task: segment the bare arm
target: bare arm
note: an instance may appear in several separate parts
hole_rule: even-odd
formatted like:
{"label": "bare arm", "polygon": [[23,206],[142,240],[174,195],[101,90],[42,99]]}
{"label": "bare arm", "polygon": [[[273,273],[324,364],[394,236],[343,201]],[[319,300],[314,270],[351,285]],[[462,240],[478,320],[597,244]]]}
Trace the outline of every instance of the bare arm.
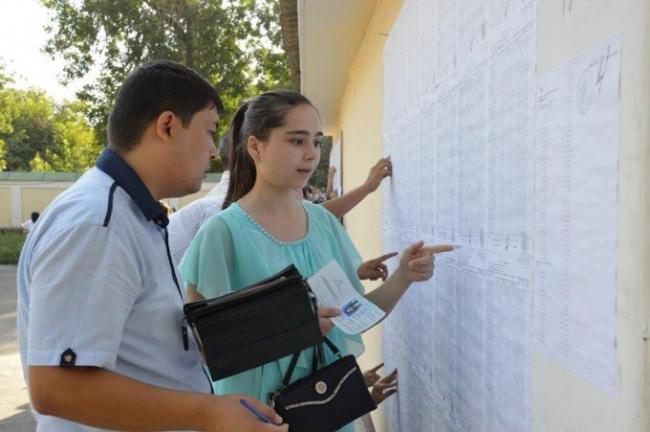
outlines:
{"label": "bare arm", "polygon": [[[165,389],[149,385],[103,369],[90,367],[63,368],[52,366],[29,366],[30,394],[33,406],[41,414],[52,415],[99,428],[137,431],[190,430],[215,432],[233,430],[255,432],[287,431],[287,427],[265,424],[259,421],[239,403],[240,396],[235,395],[218,397],[210,395]],[[272,409],[249,397],[245,397],[272,420],[277,416]]]}
{"label": "bare arm", "polygon": [[338,218],[342,217],[363,200],[369,193],[364,184],[339,197],[334,198],[327,201],[323,204],[324,207]]}
{"label": "bare arm", "polygon": [[336,172],[336,167],[332,166],[330,166],[328,170],[327,183],[325,194],[327,200],[331,199],[336,198],[336,196],[333,183]]}
{"label": "bare arm", "polygon": [[371,169],[367,178],[364,184],[337,198],[332,199],[323,204],[326,208],[338,218],[342,217],[348,212],[362,201],[369,194],[376,191],[384,178],[392,175],[392,165],[389,158],[383,158],[378,161]]}

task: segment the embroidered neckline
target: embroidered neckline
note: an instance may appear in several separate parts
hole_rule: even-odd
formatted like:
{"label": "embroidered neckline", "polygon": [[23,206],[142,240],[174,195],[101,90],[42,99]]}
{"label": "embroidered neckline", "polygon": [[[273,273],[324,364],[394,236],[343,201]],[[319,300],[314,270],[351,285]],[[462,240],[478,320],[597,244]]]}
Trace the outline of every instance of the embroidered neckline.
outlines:
{"label": "embroidered neckline", "polygon": [[245,217],[260,231],[267,237],[276,243],[285,246],[297,245],[305,242],[311,235],[311,225],[310,216],[308,211],[302,202],[301,205],[305,214],[307,222],[307,231],[305,235],[301,238],[293,241],[284,241],[277,238],[270,233],[266,230],[250,215],[237,203],[233,203],[232,205],[236,206]]}

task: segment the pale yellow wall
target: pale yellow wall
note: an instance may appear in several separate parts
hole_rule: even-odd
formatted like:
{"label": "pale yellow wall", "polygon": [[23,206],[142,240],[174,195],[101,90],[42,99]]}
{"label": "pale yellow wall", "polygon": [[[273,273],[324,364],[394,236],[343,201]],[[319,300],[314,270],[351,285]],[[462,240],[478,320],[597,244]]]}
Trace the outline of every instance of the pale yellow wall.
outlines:
{"label": "pale yellow wall", "polygon": [[40,213],[46,208],[53,199],[66,189],[65,187],[59,188],[29,188],[23,187],[21,190],[21,221],[28,219],[33,211],[36,211]]}
{"label": "pale yellow wall", "polygon": [[[54,198],[74,183],[67,183],[57,183],[57,187],[52,187],[46,183],[44,187],[33,187],[21,185],[19,181],[11,183],[0,185],[0,228],[16,226],[30,217],[31,212],[37,211],[41,214]],[[196,193],[179,199],[179,205],[175,206],[177,209],[182,207],[201,197],[205,196],[215,184],[213,183],[205,183],[201,191]],[[13,206],[12,195],[12,187],[19,188],[18,192],[20,199],[19,205],[20,217],[18,221],[12,221]]]}
{"label": "pale yellow wall", "polygon": [[[343,130],[342,165],[344,191],[352,189],[365,181],[370,168],[382,155],[382,137],[381,133],[383,94],[383,48],[388,34],[401,8],[402,0],[380,0],[367,29],[365,37],[353,65],[350,70],[343,96],[337,130],[327,131],[339,138],[339,132]],[[345,226],[364,259],[370,259],[380,255],[382,251],[381,214],[382,206],[381,189],[368,197],[345,217]],[[381,326],[364,334],[366,352],[360,359],[360,365],[366,369],[382,361],[382,349]],[[388,430],[383,409],[372,414],[377,432]],[[366,289],[373,289],[376,285],[366,284]]]}
{"label": "pale yellow wall", "polygon": [[11,189],[8,187],[0,187],[0,227],[7,227],[11,226]]}

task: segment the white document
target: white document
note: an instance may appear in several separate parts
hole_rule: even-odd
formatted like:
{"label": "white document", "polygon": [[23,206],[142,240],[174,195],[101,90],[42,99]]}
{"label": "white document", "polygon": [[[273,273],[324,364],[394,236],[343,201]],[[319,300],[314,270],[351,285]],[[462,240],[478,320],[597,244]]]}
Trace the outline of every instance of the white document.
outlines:
{"label": "white document", "polygon": [[332,261],[308,279],[308,283],[316,295],[319,306],[339,308],[342,315],[331,319],[335,325],[347,334],[359,334],[378,323],[386,315],[383,311],[356,291],[343,271],[336,261]]}
{"label": "white document", "polygon": [[534,309],[536,348],[578,375],[609,391],[616,389],[616,289],[619,117],[620,35],[595,46],[585,54],[573,59],[540,79],[538,87],[537,203],[536,207]]}
{"label": "white document", "polygon": [[535,157],[536,47],[536,1],[468,0],[405,0],[384,47],[384,91],[383,154],[393,161],[393,176],[383,182],[383,251],[402,250],[416,239],[431,244],[450,243],[462,247],[453,254],[438,255],[434,279],[411,286],[384,323],[384,358],[387,369],[398,368],[400,375],[400,393],[386,401],[391,431],[482,432],[528,432],[532,430],[533,310],[532,290]]}

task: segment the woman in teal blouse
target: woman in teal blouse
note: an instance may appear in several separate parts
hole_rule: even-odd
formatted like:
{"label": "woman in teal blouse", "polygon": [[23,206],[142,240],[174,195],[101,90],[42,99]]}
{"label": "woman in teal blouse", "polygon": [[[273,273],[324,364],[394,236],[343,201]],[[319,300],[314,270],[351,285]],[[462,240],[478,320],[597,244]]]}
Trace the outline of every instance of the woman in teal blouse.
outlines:
{"label": "woman in teal blouse", "polygon": [[[293,263],[304,277],[309,277],[333,260],[337,261],[356,289],[364,293],[356,271],[361,259],[350,239],[334,216],[321,206],[298,200],[295,191],[302,189],[317,166],[320,158],[320,145],[323,135],[318,114],[310,102],[301,94],[290,92],[269,92],[261,95],[245,103],[236,113],[232,124],[233,144],[231,160],[231,179],[223,211],[211,218],[200,230],[190,246],[181,264],[181,275],[187,283],[190,300],[216,297],[240,289],[278,272]],[[381,286],[366,296],[388,314],[412,282],[428,280],[433,274],[433,253],[450,250],[450,246],[426,247],[420,241],[403,251],[397,270]],[[216,394],[244,393],[267,402],[270,394],[279,388],[290,360],[289,356],[214,383]],[[339,311],[319,310],[321,328],[343,353],[357,356],[364,351],[360,335],[348,335],[336,329],[328,318],[338,315]],[[294,381],[311,373],[311,348],[302,353],[292,377]],[[326,363],[333,361],[334,357],[326,348]]]}

